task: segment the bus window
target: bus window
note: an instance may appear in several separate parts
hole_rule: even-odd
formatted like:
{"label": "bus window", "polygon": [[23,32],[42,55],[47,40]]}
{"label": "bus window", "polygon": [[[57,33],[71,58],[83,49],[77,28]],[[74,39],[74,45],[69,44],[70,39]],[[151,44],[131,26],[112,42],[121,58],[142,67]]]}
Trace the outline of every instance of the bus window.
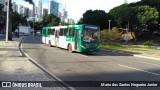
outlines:
{"label": "bus window", "polygon": [[59,36],[63,36],[63,30],[65,29],[61,28],[60,29]]}
{"label": "bus window", "polygon": [[46,33],[50,35],[51,33],[51,29],[48,29],[48,33]]}
{"label": "bus window", "polygon": [[51,29],[50,34],[53,35],[55,34],[55,29]]}
{"label": "bus window", "polygon": [[63,36],[66,36],[68,30],[69,29],[65,28],[63,30]]}
{"label": "bus window", "polygon": [[44,28],[42,33],[44,34],[42,35],[46,35],[46,30]]}
{"label": "bus window", "polygon": [[75,29],[71,28],[70,30],[69,28],[69,36],[72,36],[73,38]]}

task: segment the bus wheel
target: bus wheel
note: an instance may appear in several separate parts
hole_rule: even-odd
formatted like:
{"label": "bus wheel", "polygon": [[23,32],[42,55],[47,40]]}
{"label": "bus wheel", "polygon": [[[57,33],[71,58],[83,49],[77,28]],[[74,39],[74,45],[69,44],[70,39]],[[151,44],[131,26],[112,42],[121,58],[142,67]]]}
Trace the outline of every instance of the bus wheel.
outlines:
{"label": "bus wheel", "polygon": [[68,50],[71,54],[73,52],[72,49],[72,45],[70,45],[68,46]]}
{"label": "bus wheel", "polygon": [[51,41],[48,42],[49,47],[53,46],[51,45]]}

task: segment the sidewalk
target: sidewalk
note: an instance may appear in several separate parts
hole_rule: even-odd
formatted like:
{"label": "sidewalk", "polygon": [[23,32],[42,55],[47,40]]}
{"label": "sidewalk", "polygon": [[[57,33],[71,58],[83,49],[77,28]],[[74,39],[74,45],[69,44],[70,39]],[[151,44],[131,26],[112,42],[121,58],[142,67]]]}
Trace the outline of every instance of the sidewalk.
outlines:
{"label": "sidewalk", "polygon": [[[27,57],[22,57],[22,56],[19,50],[18,51],[18,46],[19,42],[17,41],[8,41],[8,43],[7,44],[4,40],[0,40],[0,81],[55,81],[55,80],[40,69],[39,68],[29,61]],[[26,90],[44,90],[66,90],[65,88],[55,87],[47,87],[25,88],[20,88],[16,87],[12,88],[2,88],[4,87],[0,88],[0,89],[7,90],[21,90],[19,89]]]}

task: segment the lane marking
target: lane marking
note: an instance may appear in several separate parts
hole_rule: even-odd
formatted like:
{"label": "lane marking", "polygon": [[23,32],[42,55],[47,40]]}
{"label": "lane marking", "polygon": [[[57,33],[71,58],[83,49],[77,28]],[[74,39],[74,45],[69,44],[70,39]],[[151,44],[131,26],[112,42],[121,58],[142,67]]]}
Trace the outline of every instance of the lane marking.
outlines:
{"label": "lane marking", "polygon": [[[20,47],[22,51],[30,59],[29,61],[33,62],[34,64],[39,65],[37,67],[39,67],[41,70],[46,72],[46,74],[49,74],[49,76],[53,76],[51,78],[54,80],[54,78],[57,79],[58,81],[61,81],[63,84],[66,85],[68,88],[72,90],[77,90],[76,89],[72,87],[63,81],[63,80],[62,80],[46,69],[45,68],[39,64],[26,53],[24,52],[22,43],[24,42],[24,40],[28,37],[26,37],[22,40],[22,42],[21,42],[21,47]],[[65,87],[61,87],[61,88],[66,89]],[[55,77],[53,78],[53,77]]]}
{"label": "lane marking", "polygon": [[160,74],[147,71],[140,69],[136,68],[123,65],[119,64],[118,63],[119,66],[131,69],[143,72],[155,75],[159,76]]}

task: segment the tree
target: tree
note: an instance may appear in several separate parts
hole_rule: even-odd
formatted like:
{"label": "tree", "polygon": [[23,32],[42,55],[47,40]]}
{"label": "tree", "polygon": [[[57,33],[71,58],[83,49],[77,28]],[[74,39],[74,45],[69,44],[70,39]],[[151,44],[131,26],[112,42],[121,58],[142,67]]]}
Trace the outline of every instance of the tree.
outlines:
{"label": "tree", "polygon": [[5,12],[2,11],[2,10],[4,7],[4,5],[0,4],[0,31],[2,27],[3,29],[5,25],[5,19],[6,17]]}
{"label": "tree", "polygon": [[157,9],[153,8],[149,6],[140,6],[138,7],[137,8],[137,16],[136,14],[137,18],[138,21],[140,26],[143,27],[145,24],[147,26],[146,29],[149,30],[150,34],[152,34],[152,33],[155,29],[155,25],[158,24],[159,15],[159,11],[158,13]]}
{"label": "tree", "polygon": [[42,30],[43,24],[43,22],[36,22],[35,21],[34,26],[35,32],[34,30],[35,36],[38,30]]}
{"label": "tree", "polygon": [[60,22],[61,27],[62,26],[69,25],[69,23],[64,22]]}
{"label": "tree", "polygon": [[83,24],[83,18],[81,17],[77,23],[78,24]]}
{"label": "tree", "polygon": [[27,25],[27,17],[19,14],[20,13],[14,12],[13,11],[11,17],[12,15],[12,32],[16,30],[14,29],[18,29],[16,28],[20,25],[19,24],[23,25]]}
{"label": "tree", "polygon": [[55,26],[59,25],[60,21],[61,20],[57,17],[51,14],[47,15],[46,14],[43,18],[43,25],[46,26]]}
{"label": "tree", "polygon": [[83,15],[83,20],[82,18],[83,24],[90,24],[100,26],[100,28],[101,30],[107,28],[108,28],[108,20],[110,20],[114,21],[112,16],[104,11],[102,10],[97,10],[91,11],[93,10],[87,10]]}
{"label": "tree", "polygon": [[123,4],[114,8],[109,11],[109,14],[113,16],[116,23],[116,27],[117,26],[121,28],[126,28],[126,24],[127,25],[129,21],[133,21],[129,24],[135,23],[134,19],[135,21],[134,17],[135,18],[134,14],[135,16],[134,10],[135,12],[135,8],[133,7],[131,7],[127,4]]}

